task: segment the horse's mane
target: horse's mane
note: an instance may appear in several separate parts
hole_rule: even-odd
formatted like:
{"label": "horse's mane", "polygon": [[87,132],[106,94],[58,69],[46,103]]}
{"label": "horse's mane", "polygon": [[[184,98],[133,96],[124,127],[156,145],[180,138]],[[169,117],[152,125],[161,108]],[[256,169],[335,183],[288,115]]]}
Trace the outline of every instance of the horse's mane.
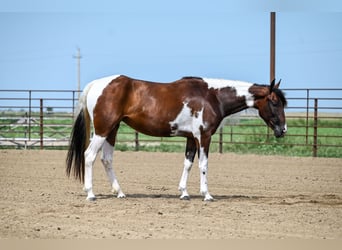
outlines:
{"label": "horse's mane", "polygon": [[203,78],[194,76],[185,76],[180,79],[192,79],[203,80]]}
{"label": "horse's mane", "polygon": [[[272,92],[273,92],[278,96],[282,103],[285,108],[287,105],[287,100],[284,93],[283,92],[283,91],[277,88],[273,88]],[[192,79],[203,80],[203,78],[194,76],[185,76],[181,78],[182,80],[185,79]],[[260,87],[264,87],[269,88],[271,87],[269,85],[257,84],[253,84]]]}
{"label": "horse's mane", "polygon": [[279,98],[283,104],[284,107],[288,106],[287,105],[287,100],[285,96],[285,95],[282,90],[276,88],[271,91],[274,92]]}

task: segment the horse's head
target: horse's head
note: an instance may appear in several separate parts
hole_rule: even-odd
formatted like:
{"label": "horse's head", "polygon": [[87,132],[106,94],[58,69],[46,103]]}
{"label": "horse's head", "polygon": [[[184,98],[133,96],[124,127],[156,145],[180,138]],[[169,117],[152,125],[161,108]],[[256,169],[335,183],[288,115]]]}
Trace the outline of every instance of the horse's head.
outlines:
{"label": "horse's head", "polygon": [[284,108],[286,107],[287,103],[286,99],[282,91],[279,89],[280,81],[276,84],[274,79],[270,86],[261,86],[255,85],[255,93],[253,93],[256,99],[254,105],[258,110],[260,116],[265,122],[274,132],[275,137],[283,137],[287,131],[286,119],[285,118]]}

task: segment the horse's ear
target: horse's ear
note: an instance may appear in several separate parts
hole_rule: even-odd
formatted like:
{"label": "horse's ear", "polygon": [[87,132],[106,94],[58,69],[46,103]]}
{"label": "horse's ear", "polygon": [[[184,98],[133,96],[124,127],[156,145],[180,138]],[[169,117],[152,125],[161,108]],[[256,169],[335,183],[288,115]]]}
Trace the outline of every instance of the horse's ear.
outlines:
{"label": "horse's ear", "polygon": [[275,85],[275,78],[274,78],[271,83],[270,86],[270,94],[272,92]]}
{"label": "horse's ear", "polygon": [[279,80],[277,84],[275,84],[275,79],[273,79],[270,85],[270,94],[273,90],[274,89],[278,89],[280,85],[281,79]]}

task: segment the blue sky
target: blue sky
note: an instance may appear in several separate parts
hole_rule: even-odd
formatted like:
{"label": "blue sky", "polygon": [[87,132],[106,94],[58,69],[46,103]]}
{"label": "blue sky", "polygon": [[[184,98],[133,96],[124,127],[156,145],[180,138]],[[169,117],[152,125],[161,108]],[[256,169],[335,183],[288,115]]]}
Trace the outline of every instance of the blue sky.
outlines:
{"label": "blue sky", "polygon": [[341,4],[335,6],[333,1],[257,1],[235,1],[159,1],[96,1],[96,5],[91,1],[9,1],[0,6],[0,89],[77,89],[77,70],[76,61],[73,57],[77,52],[77,48],[81,48],[81,85],[82,89],[90,80],[114,74],[124,74],[137,78],[163,82],[172,81],[187,75],[242,80],[260,83],[269,83],[269,33],[270,11],[277,10],[276,67],[276,77],[282,79],[282,88],[321,88],[325,87],[341,88],[342,52],[342,12],[336,12]]}

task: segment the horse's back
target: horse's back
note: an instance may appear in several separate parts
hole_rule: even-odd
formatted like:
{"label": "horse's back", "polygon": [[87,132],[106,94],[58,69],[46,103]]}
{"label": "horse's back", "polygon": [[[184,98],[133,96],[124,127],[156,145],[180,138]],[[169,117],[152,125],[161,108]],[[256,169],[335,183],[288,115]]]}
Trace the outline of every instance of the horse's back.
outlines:
{"label": "horse's back", "polygon": [[205,83],[202,78],[194,77],[185,77],[173,82],[167,83],[161,83],[136,79],[128,77],[124,75],[115,75],[95,80],[88,84],[84,90],[84,96],[83,101],[85,103],[91,118],[93,121],[95,108],[100,113],[110,109],[114,110],[121,115],[128,115],[132,112],[136,113],[137,111],[142,110],[152,113],[163,113],[166,109],[170,113],[179,112],[184,102],[188,102],[194,99],[198,100],[207,95],[206,91],[208,90]]}

